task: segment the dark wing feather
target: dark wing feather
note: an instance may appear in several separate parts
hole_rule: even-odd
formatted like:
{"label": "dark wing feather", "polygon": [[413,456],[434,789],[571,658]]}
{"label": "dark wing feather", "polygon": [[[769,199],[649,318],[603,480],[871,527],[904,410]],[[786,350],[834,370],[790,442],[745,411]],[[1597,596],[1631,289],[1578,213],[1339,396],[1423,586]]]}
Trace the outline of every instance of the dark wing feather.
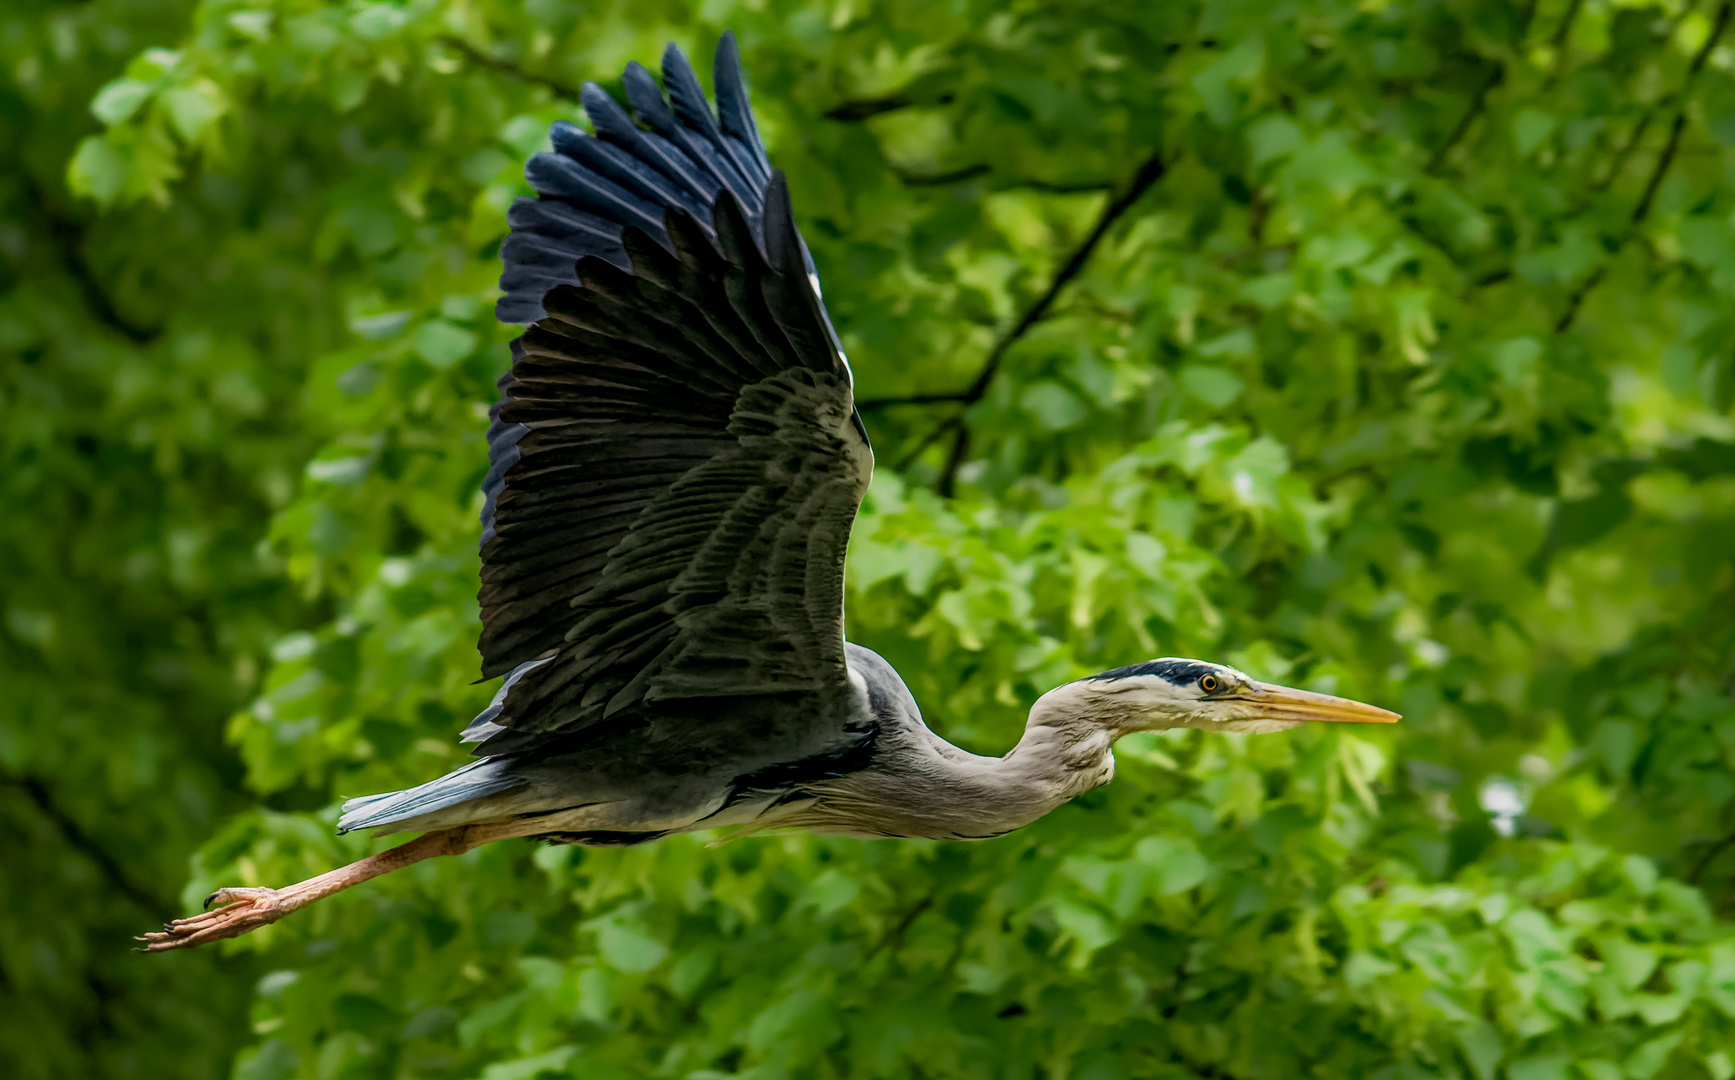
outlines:
{"label": "dark wing feather", "polygon": [[[715,71],[722,117],[714,116],[685,57],[672,46],[663,63],[672,108],[643,67],[630,67],[624,81],[637,124],[603,91],[588,84],[582,97],[597,134],[556,124],[553,153],[534,156],[526,172],[541,197],[513,207],[499,317],[536,323],[515,345],[489,435],[491,467],[484,485],[480,646],[485,677],[510,674],[506,687],[466,735],[488,754],[526,750],[612,720],[716,702],[722,715],[754,696],[801,703],[816,719],[838,716],[849,689],[842,634],[843,563],[849,529],[871,470],[871,454],[852,402],[850,375],[821,302],[781,175],[770,170],[750,111],[732,36],[724,37]],[[822,753],[832,736],[815,730],[791,754]]]}

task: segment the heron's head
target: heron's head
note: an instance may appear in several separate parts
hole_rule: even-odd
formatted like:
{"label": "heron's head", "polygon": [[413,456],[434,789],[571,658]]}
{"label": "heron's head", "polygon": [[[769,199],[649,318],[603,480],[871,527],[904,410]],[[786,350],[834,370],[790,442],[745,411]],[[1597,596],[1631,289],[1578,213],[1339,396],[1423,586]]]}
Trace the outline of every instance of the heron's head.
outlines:
{"label": "heron's head", "polygon": [[1164,658],[1107,671],[1058,687],[1039,701],[1032,718],[1045,706],[1058,713],[1086,714],[1112,730],[1115,736],[1138,731],[1185,727],[1239,734],[1253,734],[1286,730],[1307,722],[1391,723],[1401,719],[1397,713],[1340,697],[1260,682],[1231,667],[1190,659]]}

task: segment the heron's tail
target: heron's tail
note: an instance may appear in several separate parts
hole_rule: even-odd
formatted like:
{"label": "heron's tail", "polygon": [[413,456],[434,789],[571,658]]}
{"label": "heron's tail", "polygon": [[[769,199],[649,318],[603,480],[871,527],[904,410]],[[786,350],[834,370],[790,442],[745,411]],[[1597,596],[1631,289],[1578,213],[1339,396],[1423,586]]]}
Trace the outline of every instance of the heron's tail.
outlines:
{"label": "heron's tail", "polygon": [[443,814],[438,812],[456,809],[466,803],[526,785],[525,779],[509,774],[507,758],[484,758],[424,784],[409,789],[355,798],[345,801],[337,828],[340,832],[389,826],[388,833],[403,829],[438,828],[469,822],[463,813]]}

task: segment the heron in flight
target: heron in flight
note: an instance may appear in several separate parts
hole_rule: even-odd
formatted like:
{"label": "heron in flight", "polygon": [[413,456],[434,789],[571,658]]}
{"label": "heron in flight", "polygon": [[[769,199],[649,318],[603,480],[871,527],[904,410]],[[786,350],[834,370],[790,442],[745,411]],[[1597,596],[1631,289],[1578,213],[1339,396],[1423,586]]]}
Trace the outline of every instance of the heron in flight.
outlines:
{"label": "heron in flight", "polygon": [[1114,776],[1113,742],[1132,732],[1183,727],[1244,734],[1280,731],[1308,721],[1395,722],[1397,714],[1351,700],[1263,683],[1227,666],[1188,659],[1155,659],[1066,683],[1036,700],[1020,742],[1001,758],[969,754],[930,731],[905,683],[883,658],[843,637],[844,564],[849,531],[872,470],[872,451],[852,398],[852,375],[824,307],[813,263],[795,224],[784,175],[771,169],[750,110],[735,40],[725,34],[714,60],[715,112],[681,50],[664,52],[662,86],[636,62],[623,75],[629,111],[594,83],[581,96],[595,134],[561,122],[525,172],[538,195],[511,208],[498,317],[530,327],[517,341],[492,414],[480,549],[481,671],[505,682],[463,735],[480,760],[414,788],[346,801],[338,829],[423,833],[409,843],[286,888],[220,888],[202,913],[142,937],[147,951],[172,950],[239,935],[344,888],[416,861],[512,837],[615,847],[721,827],[976,841],[1008,834]]}

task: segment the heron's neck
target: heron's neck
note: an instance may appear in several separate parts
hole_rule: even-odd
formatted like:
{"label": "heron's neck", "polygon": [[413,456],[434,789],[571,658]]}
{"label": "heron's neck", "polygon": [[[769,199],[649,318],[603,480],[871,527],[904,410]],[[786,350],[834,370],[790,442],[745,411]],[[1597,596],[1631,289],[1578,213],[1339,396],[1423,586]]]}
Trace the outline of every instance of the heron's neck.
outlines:
{"label": "heron's neck", "polygon": [[1035,800],[1049,804],[1042,814],[1081,793],[1109,782],[1114,775],[1113,734],[1105,729],[1073,724],[1061,725],[1041,724],[1031,721],[1017,745],[1002,758],[990,759],[1001,783],[1027,791]]}
{"label": "heron's neck", "polygon": [[1112,744],[1130,726],[1132,711],[1113,696],[1093,692],[1088,684],[1074,683],[1049,692],[1032,705],[1024,734],[1017,745],[998,761],[1008,780],[1024,780],[1063,794],[1061,801],[1113,779]]}
{"label": "heron's neck", "polygon": [[950,743],[926,726],[911,699],[903,710],[882,713],[873,766],[809,787],[813,801],[791,804],[778,815],[778,825],[859,835],[975,839],[999,836],[1037,820],[1075,796],[1106,783],[1113,778],[1112,743],[1125,729],[1110,695],[1090,695],[1082,685],[1078,690],[1063,688],[1042,697],[1032,709],[1022,739],[1002,757],[977,756]]}
{"label": "heron's neck", "polygon": [[970,755],[929,732],[927,736],[942,745],[953,767],[948,778],[955,811],[972,820],[974,832],[958,831],[963,835],[996,835],[1029,824],[1076,796],[1111,781],[1114,774],[1113,742],[1122,731],[1112,712],[1101,707],[1082,707],[1068,695],[1048,695],[1033,707],[1020,741],[1001,758]]}
{"label": "heron's neck", "polygon": [[1077,795],[1110,781],[1113,775],[1112,736],[1102,729],[1088,730],[1082,725],[1037,723],[1034,717],[1017,745],[1001,758],[972,754],[948,742],[919,722],[882,732],[878,767],[840,778],[813,809],[824,815],[839,811],[847,823],[803,822],[809,827],[871,835],[987,840],[1030,824]]}

